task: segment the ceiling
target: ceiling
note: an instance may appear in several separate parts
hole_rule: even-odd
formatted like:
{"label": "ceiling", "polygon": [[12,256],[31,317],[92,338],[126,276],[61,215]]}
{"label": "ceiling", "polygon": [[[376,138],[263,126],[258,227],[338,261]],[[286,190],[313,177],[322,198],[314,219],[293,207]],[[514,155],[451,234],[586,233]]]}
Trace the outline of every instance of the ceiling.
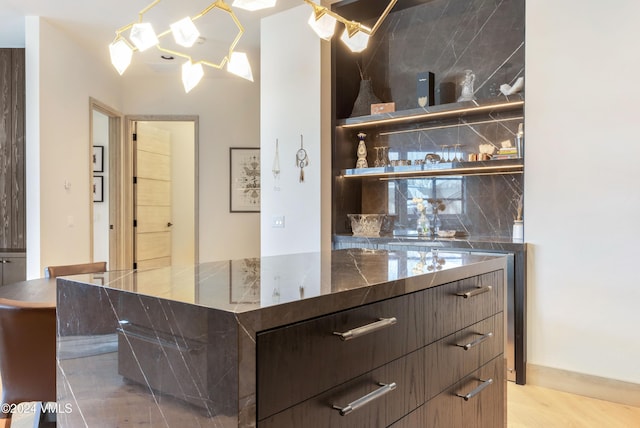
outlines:
{"label": "ceiling", "polygon": [[[24,42],[24,16],[39,16],[66,33],[78,43],[89,50],[97,53],[105,62],[109,62],[108,46],[115,38],[115,30],[138,19],[138,13],[153,0],[0,0],[0,41],[16,39],[16,33],[22,33],[17,38]],[[220,62],[238,30],[228,14],[217,8],[195,22],[201,34],[205,39],[201,45],[194,47],[193,60],[204,59],[216,63]],[[278,0],[276,7],[254,12],[233,8],[245,31],[236,48],[237,51],[258,52],[260,39],[259,28],[261,18],[286,9],[303,4],[303,0]],[[154,23],[154,28],[158,33],[168,29],[169,24],[189,15],[194,16],[210,4],[212,0],[163,0],[144,16]],[[142,54],[135,55],[127,74],[142,75],[177,71],[183,60],[168,61],[161,58],[162,52],[152,48]],[[172,37],[168,36],[162,39],[162,46],[180,51],[186,50],[172,45]],[[227,0],[228,4],[232,4],[233,0]]]}

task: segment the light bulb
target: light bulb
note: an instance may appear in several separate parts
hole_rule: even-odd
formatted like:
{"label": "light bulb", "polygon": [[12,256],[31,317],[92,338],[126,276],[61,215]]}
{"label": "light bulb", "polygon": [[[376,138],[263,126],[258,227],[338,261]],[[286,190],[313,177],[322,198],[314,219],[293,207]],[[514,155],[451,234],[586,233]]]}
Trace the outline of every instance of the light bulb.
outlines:
{"label": "light bulb", "polygon": [[204,71],[201,63],[193,64],[191,60],[189,60],[183,64],[182,69],[182,79],[184,87],[186,93],[189,93],[200,81],[204,75]]}
{"label": "light bulb", "polygon": [[112,65],[114,66],[120,75],[122,75],[129,65],[130,65],[133,53],[132,49],[130,48],[124,40],[121,39],[115,42],[114,42],[109,45],[110,56]]}
{"label": "light bulb", "polygon": [[149,48],[158,44],[159,42],[157,37],[150,23],[138,23],[134,24],[130,32],[130,39],[140,52],[142,52]]}
{"label": "light bulb", "polygon": [[248,60],[246,53],[238,52],[233,52],[227,65],[227,71],[231,73],[235,74],[245,79],[253,82],[253,77],[251,67]]}

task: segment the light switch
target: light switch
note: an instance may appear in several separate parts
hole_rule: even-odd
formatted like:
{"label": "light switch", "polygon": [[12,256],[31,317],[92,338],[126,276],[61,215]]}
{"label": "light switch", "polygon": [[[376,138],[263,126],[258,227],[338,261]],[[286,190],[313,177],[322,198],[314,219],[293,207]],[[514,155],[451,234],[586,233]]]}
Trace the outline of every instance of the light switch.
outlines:
{"label": "light switch", "polygon": [[273,216],[272,219],[272,227],[275,228],[284,228],[285,226],[285,217],[283,216]]}

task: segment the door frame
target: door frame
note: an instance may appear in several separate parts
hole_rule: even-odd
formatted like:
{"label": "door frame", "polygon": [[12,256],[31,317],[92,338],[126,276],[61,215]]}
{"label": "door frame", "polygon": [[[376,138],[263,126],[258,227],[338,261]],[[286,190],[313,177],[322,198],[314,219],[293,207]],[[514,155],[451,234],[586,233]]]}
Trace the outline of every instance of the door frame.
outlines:
{"label": "door frame", "polygon": [[[109,118],[109,144],[108,157],[110,176],[108,185],[110,190],[109,195],[109,221],[110,225],[109,238],[109,252],[108,269],[113,270],[124,269],[123,256],[119,250],[122,246],[123,240],[122,229],[121,202],[119,189],[122,187],[120,166],[123,165],[120,161],[123,141],[123,131],[122,127],[123,115],[117,110],[90,96],[89,101],[90,128],[89,135],[89,153],[92,157],[94,141],[93,133],[94,129],[93,112],[97,111]],[[90,189],[88,196],[90,209],[89,260],[94,262],[94,228],[93,223],[94,210],[93,193]],[[93,183],[93,163],[90,158],[89,167],[89,183]]]}
{"label": "door frame", "polygon": [[122,232],[124,240],[122,242],[127,244],[121,246],[119,252],[123,255],[124,269],[132,269],[134,261],[134,242],[135,238],[134,223],[134,198],[133,177],[135,156],[134,152],[133,135],[135,128],[135,122],[173,122],[193,122],[194,126],[194,231],[194,264],[198,264],[199,260],[199,135],[199,116],[195,115],[126,115],[125,119],[124,134],[122,149],[122,165],[120,176],[124,184],[119,193],[119,199],[123,202],[121,213],[123,217],[123,225]]}

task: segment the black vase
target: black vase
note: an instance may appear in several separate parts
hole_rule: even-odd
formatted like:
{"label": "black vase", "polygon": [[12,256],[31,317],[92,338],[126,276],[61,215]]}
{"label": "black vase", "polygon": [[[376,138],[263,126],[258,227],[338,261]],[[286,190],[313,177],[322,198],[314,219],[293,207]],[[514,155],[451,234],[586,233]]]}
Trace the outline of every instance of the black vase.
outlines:
{"label": "black vase", "polygon": [[369,115],[371,114],[371,105],[374,104],[381,103],[381,101],[374,93],[372,88],[372,84],[371,80],[361,80],[359,92],[354,104],[350,117]]}

